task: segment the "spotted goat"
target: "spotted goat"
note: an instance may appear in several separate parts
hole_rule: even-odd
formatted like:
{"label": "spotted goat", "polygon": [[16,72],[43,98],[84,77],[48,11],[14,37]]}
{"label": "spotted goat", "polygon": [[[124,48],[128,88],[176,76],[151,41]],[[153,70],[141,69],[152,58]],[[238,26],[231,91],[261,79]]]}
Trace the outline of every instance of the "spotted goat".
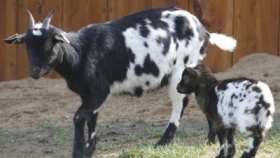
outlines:
{"label": "spotted goat", "polygon": [[[55,10],[51,11],[42,23],[35,23],[32,15],[29,11],[30,25],[26,33],[14,35],[4,40],[9,44],[25,43],[30,63],[30,74],[32,78],[37,79],[48,73],[53,69],[61,75],[66,81],[69,88],[80,96],[82,104],[75,114],[73,119],[75,128],[73,150],[72,157],[91,157],[95,148],[97,140],[95,127],[97,122],[98,110],[102,104],[110,94],[123,93],[127,93],[137,96],[141,96],[142,92],[167,85],[173,108],[168,126],[162,137],[155,145],[163,145],[169,143],[173,137],[184,109],[188,102],[187,96],[176,91],[176,86],[178,82],[185,65],[195,64],[202,60],[206,54],[205,50],[208,42],[217,46],[223,50],[232,52],[236,46],[236,40],[223,34],[212,33],[208,33],[201,24],[197,18],[186,11],[173,7],[167,8],[151,9],[142,11],[105,23],[87,25],[76,32],[66,32],[50,24],[50,22]],[[84,126],[87,122],[88,132],[88,137],[86,142],[84,139]]]}
{"label": "spotted goat", "polygon": [[[243,154],[241,158],[250,158],[254,157],[267,131],[271,128],[273,120],[273,114],[275,110],[273,97],[268,85],[260,81],[246,78],[226,79],[227,80],[218,81],[204,65],[198,64],[195,68],[188,67],[183,71],[181,80],[177,86],[177,92],[184,94],[189,94],[194,93],[198,104],[200,108],[206,116],[208,121],[212,123],[214,129],[217,133],[220,145],[220,152],[217,158],[221,158],[226,157],[230,158],[234,156],[235,152],[235,148],[234,137],[236,128],[245,136],[249,139],[249,145]],[[226,138],[228,142],[228,147],[226,153]]]}

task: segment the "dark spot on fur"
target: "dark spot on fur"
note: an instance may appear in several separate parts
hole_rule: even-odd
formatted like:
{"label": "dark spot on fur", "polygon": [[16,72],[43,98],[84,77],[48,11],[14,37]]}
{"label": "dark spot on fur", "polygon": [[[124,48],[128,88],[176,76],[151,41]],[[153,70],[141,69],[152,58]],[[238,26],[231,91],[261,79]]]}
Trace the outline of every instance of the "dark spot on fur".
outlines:
{"label": "dark spot on fur", "polygon": [[155,76],[156,78],[159,74],[159,69],[155,63],[155,62],[150,59],[150,55],[148,54],[145,59],[144,62],[144,64],[142,68],[139,64],[135,66],[135,72],[137,76],[139,76],[143,74],[143,73],[146,74],[151,74]]}
{"label": "dark spot on fur", "polygon": [[247,108],[246,108],[244,112],[246,114],[252,113],[251,112],[251,110]]}
{"label": "dark spot on fur", "polygon": [[178,16],[177,18],[176,16],[174,23],[175,21],[175,27],[176,35],[179,40],[187,39],[190,40],[194,35],[194,33],[191,27],[190,28],[190,23],[188,19],[187,18],[182,16]]}
{"label": "dark spot on fur", "polygon": [[227,115],[231,118],[233,116],[233,112],[231,112]]}
{"label": "dark spot on fur", "polygon": [[176,63],[176,59],[174,59],[173,64],[174,66]]}
{"label": "dark spot on fur", "polygon": [[189,56],[186,56],[184,59],[184,64],[186,64],[188,62],[189,58]]}
{"label": "dark spot on fur", "polygon": [[255,86],[255,87],[252,88],[253,91],[260,93],[261,91],[261,89],[260,88]]}
{"label": "dark spot on fur", "polygon": [[134,88],[134,95],[138,97],[140,97],[142,95],[143,91],[142,87],[138,87]]}
{"label": "dark spot on fur", "polygon": [[266,115],[267,117],[271,115],[271,112],[268,110]]}
{"label": "dark spot on fur", "polygon": [[235,98],[236,100],[238,97],[235,93],[231,95],[231,99]]}
{"label": "dark spot on fur", "polygon": [[176,44],[176,49],[175,47],[176,51],[178,51],[179,45],[179,43],[178,42],[174,43]]}
{"label": "dark spot on fur", "polygon": [[150,82],[148,81],[146,81],[145,85],[148,86],[150,85]]}
{"label": "dark spot on fur", "polygon": [[233,103],[232,100],[229,104],[229,107],[232,108],[233,107]]}
{"label": "dark spot on fur", "polygon": [[169,18],[170,16],[170,14],[168,14],[164,17]]}
{"label": "dark spot on fur", "polygon": [[147,43],[148,42],[144,42],[144,45],[147,49],[149,47]]}
{"label": "dark spot on fur", "polygon": [[251,113],[254,113],[256,116],[258,114],[261,108],[261,106],[257,106],[259,105],[256,106],[253,108]]}
{"label": "dark spot on fur", "polygon": [[262,94],[259,98],[259,102],[258,100],[257,105],[260,105],[267,109],[271,106],[270,104],[264,101],[263,95]]}
{"label": "dark spot on fur", "polygon": [[140,28],[140,35],[143,37],[147,38],[147,36],[148,36],[150,32],[148,28],[144,25],[141,25]]}
{"label": "dark spot on fur", "polygon": [[130,62],[134,63],[135,61],[135,55],[130,48],[127,48],[129,59]]}
{"label": "dark spot on fur", "polygon": [[168,85],[169,83],[170,74],[166,74],[166,76],[165,74],[161,81],[160,86],[161,87]]}
{"label": "dark spot on fur", "polygon": [[205,38],[203,42],[203,44],[200,49],[200,54],[202,54],[202,55],[206,53],[206,49],[208,44],[208,38]]}
{"label": "dark spot on fur", "polygon": [[166,55],[169,50],[170,47],[171,37],[169,34],[168,37],[164,38],[162,37],[158,37],[156,40],[158,44],[163,44],[163,50],[162,54],[165,55]]}

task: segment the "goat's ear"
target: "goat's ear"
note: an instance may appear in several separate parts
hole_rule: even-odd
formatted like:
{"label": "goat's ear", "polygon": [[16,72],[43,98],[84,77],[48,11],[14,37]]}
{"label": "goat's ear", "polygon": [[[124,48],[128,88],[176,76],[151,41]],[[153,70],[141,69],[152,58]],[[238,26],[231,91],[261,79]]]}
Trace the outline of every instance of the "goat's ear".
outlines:
{"label": "goat's ear", "polygon": [[66,37],[64,32],[56,35],[55,35],[54,39],[55,37],[55,41],[56,40],[59,42],[66,43],[70,43],[70,42],[67,37]]}
{"label": "goat's ear", "polygon": [[9,44],[19,44],[24,43],[24,40],[26,33],[22,33],[24,34],[15,34],[11,36],[6,39],[4,39],[5,42]]}
{"label": "goat's ear", "polygon": [[198,77],[199,76],[199,72],[196,70],[192,68],[186,68],[187,71],[190,75],[194,77]]}

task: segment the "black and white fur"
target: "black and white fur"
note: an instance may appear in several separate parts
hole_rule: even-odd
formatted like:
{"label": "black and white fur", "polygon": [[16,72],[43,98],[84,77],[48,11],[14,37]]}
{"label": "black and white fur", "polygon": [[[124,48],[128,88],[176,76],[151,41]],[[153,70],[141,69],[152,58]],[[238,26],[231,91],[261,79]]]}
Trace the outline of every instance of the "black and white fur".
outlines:
{"label": "black and white fur", "polygon": [[[185,65],[195,64],[202,60],[206,54],[205,50],[208,42],[217,46],[226,51],[233,51],[236,46],[236,40],[223,34],[209,33],[205,30],[197,18],[186,11],[173,7],[167,8],[151,9],[132,14],[106,23],[92,24],[84,27],[76,32],[65,32],[58,28],[49,24],[54,12],[54,10],[45,18],[44,22],[35,24],[34,20],[30,12],[30,26],[25,34],[14,35],[5,40],[8,44],[21,43],[25,43],[30,63],[30,74],[32,78],[37,79],[46,74],[53,69],[61,75],[66,81],[69,88],[81,97],[82,104],[74,116],[75,134],[74,138],[73,157],[90,157],[95,149],[96,139],[96,133],[95,128],[97,120],[98,110],[102,104],[110,94],[119,93],[129,93],[136,96],[141,96],[142,92],[148,90],[168,85],[173,108],[169,124],[162,138],[158,141],[156,145],[161,145],[169,143],[173,137],[184,109],[187,105],[188,99],[186,95],[180,94],[176,91],[176,86],[178,82]],[[87,122],[88,128],[88,140],[84,142],[84,124]]]}
{"label": "black and white fur", "polygon": [[[234,156],[235,152],[234,134],[236,128],[245,136],[249,139],[249,145],[243,154],[241,158],[250,158],[254,157],[267,130],[271,128],[273,120],[273,114],[275,110],[273,97],[268,85],[260,81],[246,78],[226,79],[227,80],[218,81],[204,65],[200,64],[193,68],[187,67],[182,74],[182,78],[177,87],[177,91],[180,93],[187,94],[194,93],[199,106],[206,116],[208,121],[211,121],[217,133],[220,144],[220,152],[218,158],[226,157],[230,158]],[[228,142],[228,147],[226,153],[226,138]]]}

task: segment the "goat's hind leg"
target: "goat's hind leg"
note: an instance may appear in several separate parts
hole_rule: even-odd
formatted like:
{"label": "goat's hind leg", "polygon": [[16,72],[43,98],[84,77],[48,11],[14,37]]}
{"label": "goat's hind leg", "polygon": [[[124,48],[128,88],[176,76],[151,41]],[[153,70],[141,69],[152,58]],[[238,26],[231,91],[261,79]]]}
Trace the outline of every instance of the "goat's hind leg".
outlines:
{"label": "goat's hind leg", "polygon": [[95,129],[97,121],[98,113],[96,112],[92,112],[94,113],[91,113],[87,122],[88,128],[88,139],[85,146],[85,155],[91,157],[91,156],[93,153],[95,149],[97,142],[96,131]]}
{"label": "goat's hind leg", "polygon": [[249,145],[242,155],[241,158],[254,158],[259,147],[262,141],[263,137],[262,135],[256,135],[258,136],[250,137],[248,138],[249,144]]}
{"label": "goat's hind leg", "polygon": [[224,158],[226,154],[226,149],[225,151],[226,147],[226,133],[227,133],[226,129],[219,129],[218,131],[217,129],[217,134],[220,145],[220,151],[218,156],[215,157],[217,158]]}
{"label": "goat's hind leg", "polygon": [[234,138],[235,134],[235,128],[231,128],[229,129],[228,130],[227,135],[228,145],[227,158],[231,158],[235,155],[236,151]]}

